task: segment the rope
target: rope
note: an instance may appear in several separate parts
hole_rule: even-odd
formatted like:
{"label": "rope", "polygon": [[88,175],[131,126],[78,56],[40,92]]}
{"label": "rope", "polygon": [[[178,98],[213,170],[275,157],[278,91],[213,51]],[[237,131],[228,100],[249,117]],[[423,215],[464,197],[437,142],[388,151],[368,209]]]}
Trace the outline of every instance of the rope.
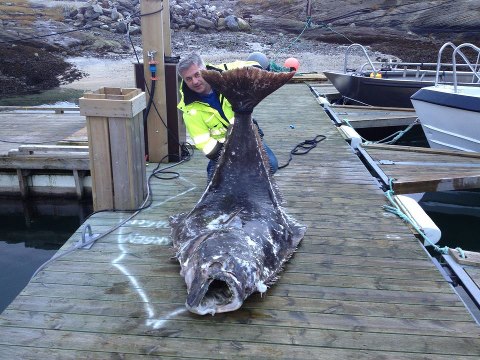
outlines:
{"label": "rope", "polygon": [[314,139],[310,140],[306,140],[301,143],[297,144],[291,151],[289,155],[289,159],[286,164],[282,165],[277,168],[280,169],[287,167],[291,161],[293,157],[293,155],[304,155],[308,153],[310,151],[317,146],[318,143],[326,139],[326,136],[322,135],[317,135]]}
{"label": "rope", "polygon": [[[359,135],[362,140],[364,144],[392,144],[396,143],[396,142],[413,128],[413,126],[419,123],[419,119],[417,118],[416,120],[409,125],[408,125],[406,129],[399,131],[396,132],[380,140],[376,141],[370,141]],[[342,119],[343,122],[347,125],[353,129],[355,129],[347,119]]]}
{"label": "rope", "polygon": [[282,52],[287,50],[291,47],[292,47],[295,42],[298,41],[308,27],[311,27],[311,17],[307,17],[305,25],[299,35],[294,39],[288,45],[283,48],[279,48],[278,52]]}

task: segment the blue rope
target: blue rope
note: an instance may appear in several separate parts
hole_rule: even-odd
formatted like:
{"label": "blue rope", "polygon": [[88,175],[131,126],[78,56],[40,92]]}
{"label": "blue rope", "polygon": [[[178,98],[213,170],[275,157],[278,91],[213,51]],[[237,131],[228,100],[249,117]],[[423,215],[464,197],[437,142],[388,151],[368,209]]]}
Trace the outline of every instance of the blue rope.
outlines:
{"label": "blue rope", "polygon": [[[418,119],[417,119],[404,130],[398,131],[388,136],[383,139],[376,141],[370,141],[360,136],[364,143],[368,145],[369,144],[392,144],[396,143],[399,139],[412,129],[414,125],[418,123]],[[348,119],[343,119],[341,120],[350,127],[354,129],[354,128],[350,123]]]}
{"label": "blue rope", "polygon": [[303,34],[307,28],[311,27],[311,17],[307,17],[305,25],[301,32],[295,39],[290,42],[290,44],[283,48],[278,49],[278,53],[280,53],[287,50],[291,47],[292,47],[295,42],[298,41]]}
{"label": "blue rope", "polygon": [[465,252],[460,247],[456,247],[455,250],[457,250],[460,255],[461,258],[465,259],[466,257]]}

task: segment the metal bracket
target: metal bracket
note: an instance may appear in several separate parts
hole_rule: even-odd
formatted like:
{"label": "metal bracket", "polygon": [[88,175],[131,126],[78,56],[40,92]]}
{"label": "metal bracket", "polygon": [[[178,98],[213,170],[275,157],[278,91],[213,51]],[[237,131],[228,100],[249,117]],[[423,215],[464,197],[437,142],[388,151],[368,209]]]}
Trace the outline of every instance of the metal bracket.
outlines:
{"label": "metal bracket", "polygon": [[[84,228],[82,234],[82,238],[81,240],[77,242],[77,248],[84,249],[89,249],[94,245],[95,241],[102,235],[97,233],[93,234],[92,231],[90,224],[87,224]],[[88,230],[88,235],[87,233]]]}

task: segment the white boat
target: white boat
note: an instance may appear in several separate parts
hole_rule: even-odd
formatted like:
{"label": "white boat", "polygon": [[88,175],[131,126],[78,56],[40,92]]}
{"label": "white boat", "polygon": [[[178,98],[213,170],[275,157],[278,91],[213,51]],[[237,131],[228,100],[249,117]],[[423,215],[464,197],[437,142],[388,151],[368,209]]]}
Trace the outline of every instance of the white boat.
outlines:
{"label": "white boat", "polygon": [[441,84],[437,81],[435,85],[422,88],[412,95],[411,100],[421,124],[423,130],[431,148],[447,149],[474,152],[480,152],[480,88],[476,86],[458,85],[456,76],[456,56],[464,48],[468,48],[477,52],[476,64],[466,60],[475,83],[480,84],[480,49],[472,44],[467,43],[459,46],[454,50],[452,57],[454,79],[452,85]]}

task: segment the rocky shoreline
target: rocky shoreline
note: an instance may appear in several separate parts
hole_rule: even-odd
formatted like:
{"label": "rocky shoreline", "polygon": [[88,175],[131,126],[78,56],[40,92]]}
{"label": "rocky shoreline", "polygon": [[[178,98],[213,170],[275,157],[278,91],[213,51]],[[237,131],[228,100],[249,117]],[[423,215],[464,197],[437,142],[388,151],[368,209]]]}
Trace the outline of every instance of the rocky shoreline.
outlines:
{"label": "rocky shoreline", "polygon": [[[114,1],[102,0],[91,0],[79,6],[75,4],[71,11],[66,11],[65,18],[65,22],[72,25],[77,28],[97,28],[123,34],[129,31],[131,35],[141,34],[140,4],[140,0],[118,0]],[[219,8],[207,0],[172,0],[169,2],[170,8],[170,26],[172,30],[180,30],[197,31],[201,33],[206,33],[210,31],[221,31],[225,30],[236,31],[251,31],[252,29],[248,21],[235,15],[235,11],[231,8]]]}
{"label": "rocky shoreline", "polygon": [[[170,0],[173,56],[182,56],[191,51],[201,52],[209,62],[220,62],[245,57],[251,51],[261,51],[281,65],[284,58],[294,56],[299,58],[302,72],[320,72],[327,69],[341,68],[346,45],[356,42],[366,45],[373,58],[386,54],[403,60],[430,62],[435,61],[438,49],[446,41],[477,41],[480,12],[469,0],[435,0],[427,2],[371,0],[360,2],[346,2],[340,8],[335,0],[318,2],[308,23],[304,0]],[[0,96],[37,92],[77,80],[88,74],[64,60],[70,57],[105,57],[110,59],[131,58],[133,53],[130,38],[139,55],[141,51],[140,0],[29,0],[11,0],[0,5]],[[130,39],[125,35],[128,23]]]}

